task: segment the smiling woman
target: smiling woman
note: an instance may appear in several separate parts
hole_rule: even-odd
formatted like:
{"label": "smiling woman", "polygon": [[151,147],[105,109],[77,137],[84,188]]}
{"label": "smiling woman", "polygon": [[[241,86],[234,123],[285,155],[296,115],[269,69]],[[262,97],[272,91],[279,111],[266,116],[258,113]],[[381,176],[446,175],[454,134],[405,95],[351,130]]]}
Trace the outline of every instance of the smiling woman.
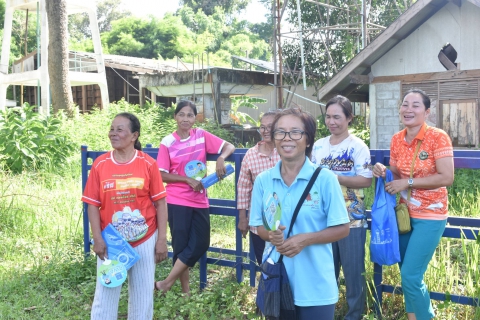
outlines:
{"label": "smiling woman", "polygon": [[236,149],[233,145],[200,128],[193,128],[197,111],[196,105],[192,101],[184,100],[178,103],[174,112],[174,118],[177,123],[177,130],[163,139],[160,145],[157,161],[163,179],[167,184],[168,221],[172,238],[173,256],[173,268],[167,278],[155,283],[155,289],[164,292],[169,290],[178,278],[180,280],[183,293],[190,295],[189,278],[189,267],[193,267],[200,258],[207,250],[210,244],[210,229],[209,204],[205,189],[200,180],[206,175],[206,154],[220,154],[216,163],[216,173],[220,178],[226,174],[225,159]]}
{"label": "smiling woman", "polygon": [[[138,139],[140,135],[140,123],[137,117],[130,113],[119,113],[113,120],[108,134],[113,150],[98,157],[92,165],[82,199],[88,206],[88,215],[94,241],[93,249],[97,256],[97,270],[108,264],[107,247],[101,233],[110,224],[128,241],[140,256],[140,260],[128,270],[129,301],[128,318],[137,319],[151,319],[153,315],[153,298],[152,294],[155,268],[155,264],[166,259],[168,253],[166,241],[167,210],[165,200],[166,194],[158,167],[154,159],[141,151],[141,145]],[[94,299],[90,319],[116,319],[118,315],[118,305],[122,287],[107,288],[97,279]]]}
{"label": "smiling woman", "polygon": [[[308,319],[331,320],[334,316],[335,304],[338,299],[338,291],[334,275],[331,243],[347,236],[349,232],[348,218],[340,186],[335,175],[328,170],[321,170],[299,212],[292,229],[291,236],[286,239],[286,226],[290,225],[294,209],[313,174],[317,167],[309,159],[315,138],[316,122],[312,115],[296,107],[284,110],[277,114],[272,125],[272,136],[281,159],[274,167],[258,175],[254,185],[251,205],[250,226],[257,229],[258,234],[263,240],[267,241],[262,260],[276,262],[283,255],[283,260],[293,294],[297,319]],[[276,218],[280,216],[280,224],[274,232],[266,228],[262,218],[268,216],[272,208]]]}
{"label": "smiling woman", "polygon": [[[408,208],[412,230],[399,236],[401,263],[399,263],[406,310],[409,320],[418,319],[432,319],[435,315],[426,286],[423,280],[425,272],[439,242],[445,228],[448,214],[448,193],[446,187],[452,185],[454,177],[453,150],[451,139],[443,130],[428,126],[425,122],[426,118],[430,112],[430,99],[425,92],[419,89],[411,89],[405,94],[399,113],[405,129],[395,134],[392,138],[390,149],[390,169],[394,175],[394,180],[385,184],[386,191],[392,194],[401,193],[401,203],[405,203]],[[378,177],[386,177],[386,167],[380,163],[376,163],[373,169],[373,176]]]}

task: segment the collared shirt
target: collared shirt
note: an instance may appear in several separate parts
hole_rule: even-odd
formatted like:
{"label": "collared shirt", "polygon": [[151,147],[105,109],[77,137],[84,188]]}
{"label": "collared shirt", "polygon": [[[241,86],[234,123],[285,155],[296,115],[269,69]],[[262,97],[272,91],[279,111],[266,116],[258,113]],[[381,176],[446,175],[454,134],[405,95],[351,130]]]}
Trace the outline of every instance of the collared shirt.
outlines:
{"label": "collared shirt", "polygon": [[[284,257],[284,262],[296,305],[301,306],[318,306],[332,304],[338,302],[338,290],[335,275],[331,243],[325,244],[314,244],[306,247],[292,258]],[[287,227],[284,233],[286,237],[294,210],[317,166],[305,157],[305,162],[299,173],[290,186],[285,185],[280,172],[281,161],[274,167],[258,175],[253,188],[249,226],[263,226],[262,214],[266,215],[281,208],[280,224]],[[291,236],[303,233],[311,233],[320,231],[330,227],[348,223],[349,221],[341,189],[335,174],[328,169],[323,168],[302,205],[292,229]],[[263,261],[267,260],[267,256],[276,262],[279,258],[279,254],[270,243],[266,242]]]}
{"label": "collared shirt", "polygon": [[[419,151],[415,160],[413,174],[413,179],[431,176],[437,173],[435,160],[446,157],[453,157],[453,146],[450,138],[443,130],[424,124],[417,135],[410,144],[406,142],[406,129],[395,134],[392,138],[390,150],[390,166],[396,167],[402,179],[409,179],[412,161],[418,141],[422,140]],[[418,189],[414,186],[411,190],[411,198],[408,206],[411,217],[421,219],[442,220],[447,219],[448,211],[448,196],[446,187],[442,187],[434,189]],[[401,191],[401,202],[407,203],[407,190]]]}
{"label": "collared shirt", "polygon": [[259,147],[263,142],[259,142],[259,143],[247,151],[243,159],[238,181],[237,184],[237,209],[249,209],[254,181],[259,174],[264,171],[273,167],[280,159],[280,156],[275,148],[270,156],[265,155],[259,151]]}

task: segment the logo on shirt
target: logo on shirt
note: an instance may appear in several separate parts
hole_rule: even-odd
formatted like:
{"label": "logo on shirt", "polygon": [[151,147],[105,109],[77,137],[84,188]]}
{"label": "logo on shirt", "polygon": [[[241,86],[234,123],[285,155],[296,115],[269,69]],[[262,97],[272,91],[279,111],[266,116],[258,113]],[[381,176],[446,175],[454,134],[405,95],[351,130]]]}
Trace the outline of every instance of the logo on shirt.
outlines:
{"label": "logo on shirt", "polygon": [[320,199],[319,195],[317,191],[312,192],[314,193],[309,193],[305,199],[305,200],[302,205],[303,206],[309,207],[312,209],[318,209],[319,207],[319,199]]}
{"label": "logo on shirt", "polygon": [[125,179],[117,179],[107,180],[103,181],[103,188],[104,192],[115,190],[137,189],[143,189],[144,183],[144,179],[142,178],[129,178]]}
{"label": "logo on shirt", "polygon": [[325,158],[321,159],[319,166],[328,168],[334,171],[351,171],[354,166],[354,162],[352,158],[354,150],[353,148],[349,151],[348,149],[342,152],[336,157],[334,158],[332,154]]}
{"label": "logo on shirt", "polygon": [[427,152],[423,150],[423,151],[420,152],[419,157],[420,160],[424,160],[428,158],[428,154]]}

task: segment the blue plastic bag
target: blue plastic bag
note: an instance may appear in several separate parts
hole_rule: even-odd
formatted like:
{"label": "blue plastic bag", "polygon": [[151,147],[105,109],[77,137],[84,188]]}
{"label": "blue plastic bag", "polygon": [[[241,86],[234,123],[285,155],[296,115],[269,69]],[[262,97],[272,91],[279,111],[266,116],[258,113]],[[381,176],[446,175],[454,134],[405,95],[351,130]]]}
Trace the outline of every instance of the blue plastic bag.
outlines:
{"label": "blue plastic bag", "polygon": [[[380,265],[391,265],[400,262],[399,237],[395,211],[396,200],[396,196],[390,194],[385,191],[385,184],[383,178],[377,178],[376,184],[375,197],[371,212],[372,219],[371,228],[370,257],[372,262],[374,262]],[[386,177],[386,181],[389,182],[393,180],[393,176],[390,170],[387,169]]]}

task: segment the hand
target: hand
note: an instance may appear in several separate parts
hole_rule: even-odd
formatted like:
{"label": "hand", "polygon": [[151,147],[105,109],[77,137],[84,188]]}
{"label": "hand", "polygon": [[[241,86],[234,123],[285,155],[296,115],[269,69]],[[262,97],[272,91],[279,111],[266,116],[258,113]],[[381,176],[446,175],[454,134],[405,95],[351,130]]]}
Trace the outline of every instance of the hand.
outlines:
{"label": "hand", "polygon": [[202,183],[201,182],[201,181],[193,179],[194,178],[187,178],[187,183],[195,192],[199,192],[203,190],[204,188]]}
{"label": "hand", "polygon": [[102,260],[105,260],[105,258],[108,258],[107,253],[107,248],[105,243],[102,237],[101,236],[97,238],[94,238],[94,243],[93,250],[98,257]]}
{"label": "hand", "polygon": [[167,259],[168,255],[168,251],[166,239],[162,239],[158,238],[155,245],[155,263],[157,264],[161,262],[166,259]]}
{"label": "hand", "polygon": [[279,253],[291,258],[295,256],[302,251],[304,247],[303,242],[303,234],[298,234],[288,238],[284,243],[276,248]]}
{"label": "hand", "polygon": [[246,217],[241,217],[243,216],[239,217],[238,228],[241,231],[243,238],[246,238],[246,236],[249,230],[249,227],[248,222]]}
{"label": "hand", "polygon": [[386,166],[382,164],[377,162],[374,166],[372,170],[373,175],[377,178],[382,177],[380,178],[385,178],[386,176]]}
{"label": "hand", "polygon": [[391,194],[395,194],[404,190],[408,189],[408,180],[406,179],[402,179],[398,180],[394,180],[385,184],[385,191]]}
{"label": "hand", "polygon": [[269,240],[273,245],[277,247],[282,245],[284,242],[284,232],[283,232],[286,228],[285,226],[281,225],[279,225],[278,229],[274,231],[269,231],[268,236],[269,234]]}
{"label": "hand", "polygon": [[220,156],[220,157],[217,158],[216,165],[216,173],[219,179],[220,180],[224,178],[222,177],[226,174],[226,170],[224,158]]}

